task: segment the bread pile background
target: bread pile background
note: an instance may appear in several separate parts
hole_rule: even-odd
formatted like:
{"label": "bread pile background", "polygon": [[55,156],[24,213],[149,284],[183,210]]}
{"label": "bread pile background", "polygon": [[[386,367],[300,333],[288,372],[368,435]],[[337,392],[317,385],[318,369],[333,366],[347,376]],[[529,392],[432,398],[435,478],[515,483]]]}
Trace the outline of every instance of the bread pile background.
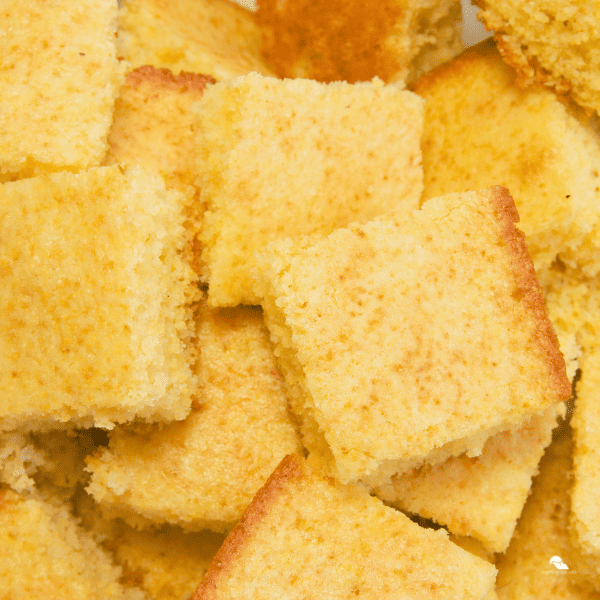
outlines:
{"label": "bread pile background", "polygon": [[225,0],[54,0],[0,1],[0,362],[0,598],[181,600],[207,598],[600,598],[600,413],[598,406],[600,271],[599,3],[528,3],[526,16],[511,2],[482,2],[481,18],[496,36],[463,52],[461,6],[453,0],[385,1],[377,4],[262,0],[255,13]]}

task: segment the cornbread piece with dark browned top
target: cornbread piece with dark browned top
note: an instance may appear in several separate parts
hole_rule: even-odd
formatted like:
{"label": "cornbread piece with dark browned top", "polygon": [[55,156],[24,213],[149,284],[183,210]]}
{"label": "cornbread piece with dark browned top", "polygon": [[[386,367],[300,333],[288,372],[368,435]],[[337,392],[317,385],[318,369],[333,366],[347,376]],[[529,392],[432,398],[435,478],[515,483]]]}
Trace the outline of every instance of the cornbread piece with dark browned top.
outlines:
{"label": "cornbread piece with dark browned top", "polygon": [[204,207],[199,191],[195,184],[196,175],[195,158],[195,136],[191,129],[197,117],[191,106],[201,98],[206,86],[216,82],[212,77],[185,72],[175,75],[167,69],[161,69],[150,66],[142,66],[128,73],[115,105],[114,121],[108,137],[109,149],[104,164],[110,165],[123,163],[138,164],[151,171],[158,172],[164,179],[168,189],[176,189],[186,196],[186,225],[194,239],[193,253],[196,271],[201,274],[203,270],[199,263],[201,250],[198,238],[200,232]]}
{"label": "cornbread piece with dark browned top", "polygon": [[255,253],[274,239],[300,234],[327,233],[355,221],[366,221],[390,210],[417,208],[422,189],[421,141],[423,105],[420,98],[396,85],[384,86],[381,81],[352,85],[340,82],[327,84],[306,80],[280,80],[252,74],[245,77],[221,82],[207,88],[198,106],[198,183],[207,206],[202,236],[204,246],[203,259],[208,267],[209,301],[213,306],[234,306],[238,304],[258,304],[260,300],[252,287]]}
{"label": "cornbread piece with dark browned top", "polygon": [[486,439],[500,431],[521,427],[524,420],[570,398],[571,387],[522,233],[515,226],[518,216],[514,202],[505,189],[500,188],[449,195],[428,200],[420,211],[390,213],[364,225],[355,224],[324,237],[313,236],[272,242],[258,258],[257,293],[263,296],[266,318],[287,380],[293,409],[303,421],[304,444],[324,461],[327,469],[344,483],[359,480],[370,485],[385,485],[394,474],[465,452],[478,455]]}
{"label": "cornbread piece with dark browned top", "polygon": [[0,5],[0,20],[2,27],[0,38],[0,182],[65,169],[73,171],[99,165],[107,149],[106,138],[111,123],[115,99],[122,81],[123,71],[117,60],[115,44],[117,9],[117,0],[73,2],[69,0],[30,0],[16,4],[10,0],[1,0]]}
{"label": "cornbread piece with dark browned top", "polygon": [[279,77],[304,77],[326,82],[335,81],[367,81],[376,76],[386,81],[404,80],[452,58],[462,50],[461,29],[462,22],[460,1],[452,0],[390,0],[369,4],[356,0],[342,0],[279,2],[275,0],[259,0],[256,18],[263,32],[262,52],[267,62]]}
{"label": "cornbread piece with dark browned top", "polygon": [[469,599],[483,598],[493,586],[496,570],[491,564],[466,552],[448,540],[446,532],[423,529],[399,512],[387,507],[361,489],[338,484],[312,469],[296,454],[285,458],[255,498],[241,520],[220,549],[192,600],[271,598],[297,599],[326,597],[333,600],[354,598],[381,599],[405,597],[416,600]]}
{"label": "cornbread piece with dark browned top", "polygon": [[203,308],[200,315],[198,342],[200,354],[197,370],[199,382],[194,409],[186,420],[144,432],[116,429],[111,435],[109,447],[88,459],[92,480],[88,490],[101,504],[117,511],[129,521],[135,514],[157,522],[180,524],[191,531],[209,528],[218,531],[230,530],[281,459],[287,454],[301,451],[301,444],[291,416],[288,412],[283,379],[278,370],[269,337],[259,308],[241,308],[218,310]]}
{"label": "cornbread piece with dark browned top", "polygon": [[0,268],[3,274],[0,304],[0,430],[60,428],[68,422],[75,426],[111,428],[114,423],[140,419],[148,421],[183,419],[189,412],[196,383],[191,364],[195,356],[192,302],[197,299],[196,277],[190,265],[190,239],[183,225],[185,198],[177,191],[167,191],[161,178],[132,167],[98,167],[76,174],[62,172],[0,185],[0,221],[2,225]]}

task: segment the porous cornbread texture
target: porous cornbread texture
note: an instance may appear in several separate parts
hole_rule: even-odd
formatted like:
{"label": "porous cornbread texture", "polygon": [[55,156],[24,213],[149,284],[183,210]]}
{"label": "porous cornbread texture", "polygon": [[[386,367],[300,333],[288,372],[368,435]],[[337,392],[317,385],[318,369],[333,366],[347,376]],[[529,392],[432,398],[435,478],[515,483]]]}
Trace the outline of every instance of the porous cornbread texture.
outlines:
{"label": "porous cornbread texture", "polygon": [[318,472],[313,472],[302,458],[293,455],[285,458],[257,495],[239,523],[222,546],[192,600],[227,598],[283,598],[296,599],[326,597],[332,599],[369,598],[453,599],[482,598],[494,586],[495,567],[450,543],[445,532],[424,529],[358,488],[340,486]]}
{"label": "porous cornbread texture", "polygon": [[[464,536],[457,536],[450,534],[449,538],[451,542],[457,545],[461,548],[482,559],[493,564],[493,555],[486,551],[479,542],[472,538]],[[483,600],[499,600],[494,587],[488,593]]]}
{"label": "porous cornbread texture", "polygon": [[500,184],[508,187],[515,200],[521,219],[521,224],[540,279],[544,280],[543,273],[559,255],[565,264],[583,269],[591,275],[597,274],[600,263],[600,240],[598,234],[600,219],[600,139],[595,131],[579,119],[580,115],[563,103],[550,91],[539,86],[521,90],[515,85],[515,72],[503,62],[492,41],[486,41],[470,49],[458,58],[426,75],[414,84],[414,91],[426,100],[423,145],[424,198]]}
{"label": "porous cornbread texture", "polygon": [[600,57],[598,50],[600,43],[600,2],[596,0],[580,3],[569,0],[535,0],[525,3],[514,0],[474,0],[483,9],[477,14],[488,29],[492,30],[505,60],[519,72],[519,85],[526,85],[537,82],[553,86],[560,92],[570,92],[575,100],[582,106],[600,113]]}
{"label": "porous cornbread texture", "polygon": [[27,432],[8,432],[0,435],[0,483],[6,484],[18,492],[33,489],[34,481],[31,477],[39,467],[45,464],[47,460],[47,456],[43,450],[37,447],[30,438]]}
{"label": "porous cornbread texture", "polygon": [[598,581],[600,590],[600,508],[597,501],[600,496],[600,479],[597,475],[600,471],[600,406],[598,400],[600,377],[600,346],[596,345],[589,348],[585,348],[581,360],[581,378],[577,385],[577,400],[572,422],[574,430],[574,482],[572,490],[572,519],[577,541],[584,551],[593,555],[598,563]]}
{"label": "porous cornbread texture", "polygon": [[263,32],[262,54],[279,77],[303,77],[325,82],[336,81],[367,81],[377,76],[386,81],[405,80],[415,71],[444,62],[459,53],[462,47],[460,29],[462,23],[460,2],[453,0],[388,0],[371,5],[356,0],[344,1],[340,0],[283,2],[275,0],[259,0],[256,18]]}
{"label": "porous cornbread texture", "polygon": [[355,224],[326,236],[273,241],[260,256],[258,290],[263,297],[266,319],[289,385],[293,409],[302,419],[305,446],[326,460],[326,468],[344,483],[357,480],[379,486],[389,483],[391,476],[427,462],[432,464],[459,453],[479,454],[486,439],[497,432],[522,426],[524,419],[569,398],[571,390],[557,340],[549,322],[523,234],[513,226],[518,217],[513,200],[504,188],[450,195],[429,200],[420,211],[391,213],[364,225]]}
{"label": "porous cornbread texture", "polygon": [[210,75],[219,80],[255,72],[270,76],[271,72],[266,66],[260,54],[261,33],[250,12],[239,6],[226,0],[179,0],[175,2],[168,0],[122,0],[119,15],[119,33],[118,46],[119,54],[134,68],[146,65],[168,68],[174,72],[188,71]]}
{"label": "porous cornbread texture", "polygon": [[3,275],[0,304],[0,430],[52,428],[64,423],[111,428],[113,423],[138,418],[149,420],[183,419],[189,412],[195,381],[191,368],[193,325],[190,302],[196,298],[195,276],[186,259],[189,245],[183,223],[183,196],[175,191],[167,192],[161,179],[139,170],[116,167],[99,167],[78,174],[58,173],[4,184],[0,189],[0,220],[2,227],[0,250],[0,268]]}
{"label": "porous cornbread texture", "polygon": [[7,600],[27,600],[37,597],[52,600],[143,600],[147,597],[140,589],[124,589],[118,581],[123,571],[111,561],[109,554],[98,546],[91,537],[80,528],[67,510],[33,498],[27,498],[7,489],[0,489],[0,597]]}
{"label": "porous cornbread texture", "polygon": [[540,465],[540,473],[534,481],[531,495],[526,504],[510,545],[505,555],[499,555],[496,564],[498,568],[497,591],[500,600],[529,600],[535,598],[554,598],[564,600],[600,600],[600,593],[591,591],[584,581],[589,574],[594,572],[594,560],[581,555],[572,545],[569,528],[569,489],[571,481],[571,441],[568,429],[563,429],[562,433],[549,448]]}
{"label": "porous cornbread texture", "polygon": [[115,43],[117,0],[73,2],[66,0],[30,0],[19,4],[18,10],[12,0],[1,0],[0,5],[2,32],[0,39],[0,182],[44,172],[66,169],[75,170],[98,165],[106,152],[106,138],[112,117],[114,103],[123,74],[116,57]]}
{"label": "porous cornbread texture", "polygon": [[195,182],[196,177],[195,160],[195,137],[191,130],[196,115],[190,108],[201,97],[205,87],[216,81],[212,77],[185,72],[175,75],[167,69],[160,69],[150,66],[142,66],[128,73],[115,105],[114,120],[108,137],[109,151],[103,163],[109,165],[126,163],[142,165],[146,170],[158,172],[164,179],[168,189],[176,189],[186,196],[186,225],[194,237],[193,250],[196,271],[200,273],[202,269],[198,262],[201,252],[198,239],[204,209]]}
{"label": "porous cornbread texture", "polygon": [[284,455],[301,450],[300,441],[287,406],[284,382],[279,372],[260,309],[254,308],[231,309],[202,311],[198,339],[200,355],[197,371],[199,382],[194,410],[186,420],[144,433],[134,433],[123,428],[112,432],[108,450],[88,459],[93,475],[88,491],[102,504],[117,509],[124,515],[133,512],[154,521],[180,524],[193,531],[207,527],[219,531],[230,530]]}
{"label": "porous cornbread texture", "polygon": [[114,552],[116,561],[123,566],[124,574],[120,582],[126,587],[140,587],[154,600],[188,600],[194,592],[224,540],[224,536],[207,531],[196,533],[185,533],[177,527],[168,526],[158,531],[137,531],[128,527],[116,538],[107,541],[105,545]]}
{"label": "porous cornbread texture", "polygon": [[420,144],[423,108],[421,99],[395,85],[384,86],[381,81],[352,85],[340,82],[327,84],[306,80],[279,80],[252,74],[245,77],[217,83],[206,90],[198,106],[198,182],[207,206],[202,237],[205,248],[202,256],[209,270],[209,302],[218,307],[260,303],[253,289],[254,254],[273,239],[300,234],[326,233],[355,221],[366,221],[389,210],[417,208],[422,189],[422,177]]}
{"label": "porous cornbread texture", "polygon": [[497,434],[489,439],[478,457],[458,456],[434,466],[427,465],[394,478],[391,484],[376,490],[376,495],[396,507],[435,521],[456,535],[471,536],[480,541],[489,552],[505,552],[530,490],[532,477],[537,473],[538,464],[552,436],[552,430],[556,424],[557,410],[553,407],[543,415],[534,417],[522,428]]}

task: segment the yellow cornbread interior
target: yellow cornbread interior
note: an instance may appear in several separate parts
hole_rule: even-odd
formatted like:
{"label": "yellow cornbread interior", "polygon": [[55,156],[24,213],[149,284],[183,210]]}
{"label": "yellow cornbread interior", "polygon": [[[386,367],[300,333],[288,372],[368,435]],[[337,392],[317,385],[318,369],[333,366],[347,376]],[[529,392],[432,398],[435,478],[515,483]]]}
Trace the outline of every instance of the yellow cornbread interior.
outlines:
{"label": "yellow cornbread interior", "polygon": [[506,431],[489,438],[479,456],[471,457],[464,455],[453,457],[438,465],[427,465],[393,478],[391,484],[376,490],[376,495],[396,507],[432,520],[447,527],[454,535],[471,536],[480,541],[489,552],[504,552],[512,537],[516,523],[530,490],[532,477],[537,473],[538,464],[546,447],[551,441],[552,431],[556,424],[557,410],[553,407],[542,415],[536,415],[521,428],[511,431]]}
{"label": "yellow cornbread interior", "polygon": [[565,369],[522,238],[514,228],[514,204],[504,190],[492,190],[450,195],[428,201],[421,210],[409,214],[397,212],[364,224],[338,230],[326,237],[275,241],[260,255],[257,294],[263,295],[266,319],[291,382],[293,408],[309,420],[309,450],[320,453],[325,444],[332,453],[330,471],[343,482],[361,480],[372,485],[385,485],[393,474],[424,463],[432,451],[450,450],[438,460],[469,450],[478,455],[486,438],[501,430],[520,426],[525,418],[567,399],[571,392]]}
{"label": "yellow cornbread interior", "polygon": [[75,600],[143,600],[147,597],[138,589],[125,590],[118,581],[123,571],[111,561],[110,556],[95,543],[91,536],[83,531],[66,509],[37,499],[24,497],[8,489],[0,489],[0,576],[2,597],[12,600],[24,600],[34,597],[41,597],[51,600],[61,600],[68,598]]}
{"label": "yellow cornbread interior", "polygon": [[183,70],[212,76],[220,80],[255,72],[267,75],[272,74],[260,55],[261,33],[250,12],[226,0],[180,0],[176,3],[169,0],[122,0],[119,12],[119,32],[118,53],[134,68],[146,65],[169,68],[175,73]]}
{"label": "yellow cornbread interior", "polygon": [[202,256],[209,269],[209,302],[214,306],[233,306],[239,304],[258,304],[260,299],[253,291],[254,254],[272,240],[295,235],[329,232],[355,221],[365,221],[390,210],[417,208],[422,188],[421,153],[422,101],[416,96],[395,85],[385,86],[378,80],[352,86],[343,82],[323,84],[308,80],[279,80],[251,74],[242,78],[217,83],[206,90],[198,106],[198,183],[207,206],[202,237],[205,248]]}
{"label": "yellow cornbread interior", "polygon": [[192,331],[190,302],[195,298],[194,275],[186,259],[187,245],[182,213],[184,200],[180,194],[166,191],[161,180],[136,169],[127,170],[117,166],[96,168],[79,174],[61,173],[4,184],[0,190],[0,218],[4,240],[0,250],[0,269],[4,275],[0,298],[0,359],[4,367],[0,375],[0,429],[7,430],[22,426],[33,430],[69,421],[76,425],[112,427],[112,423],[138,419],[155,420],[183,418],[189,411],[194,380],[190,365]]}
{"label": "yellow cornbread interior", "polygon": [[16,7],[12,0],[1,0],[0,5],[0,20],[3,30],[0,40],[0,182],[63,169],[76,170],[98,165],[106,150],[106,137],[111,123],[115,98],[122,81],[123,71],[117,60],[115,45],[117,0],[86,1],[82,2],[31,0]]}
{"label": "yellow cornbread interior", "polygon": [[424,198],[496,185],[506,185],[514,199],[520,215],[520,227],[527,236],[527,243],[541,281],[545,285],[545,273],[559,254],[564,263],[592,275],[597,274],[600,261],[600,240],[597,235],[600,218],[600,153],[598,134],[578,119],[580,115],[560,101],[552,92],[539,86],[522,90],[515,85],[515,72],[503,62],[493,43],[488,41],[469,50],[458,58],[420,79],[414,86],[414,91],[426,100],[423,143]]}
{"label": "yellow cornbread interior", "polygon": [[519,71],[521,84],[529,84],[536,80],[555,87],[559,92],[570,92],[577,103],[600,113],[600,56],[598,52],[598,29],[600,25],[600,1],[592,0],[581,4],[563,0],[546,0],[542,2],[523,3],[516,0],[475,0],[482,9],[478,16],[490,30],[494,30],[496,38],[506,60]]}
{"label": "yellow cornbread interior", "polygon": [[104,165],[136,164],[159,174],[164,179],[167,189],[176,189],[186,197],[185,213],[186,225],[193,237],[192,253],[196,271],[200,274],[203,270],[200,261],[201,248],[198,239],[202,224],[202,216],[205,208],[195,183],[196,175],[194,147],[195,139],[192,129],[196,117],[192,107],[202,95],[204,88],[214,81],[210,77],[189,73],[183,73],[177,76],[165,69],[144,66],[128,73],[116,102],[113,122],[108,138],[109,150],[104,160]]}
{"label": "yellow cornbread interior", "polygon": [[204,308],[201,313],[198,337],[200,356],[197,368],[199,387],[196,391],[194,408],[185,421],[169,424],[159,430],[140,432],[117,429],[111,434],[109,447],[87,460],[93,479],[87,490],[103,505],[118,509],[125,518],[132,512],[155,521],[181,524],[189,530],[199,530],[207,527],[217,531],[228,531],[237,522],[255,494],[284,456],[301,450],[301,444],[288,411],[283,379],[279,373],[260,309],[241,308],[214,310]]}
{"label": "yellow cornbread interior", "polygon": [[[287,597],[294,598],[321,597],[378,599],[390,595],[430,599],[433,591],[439,597],[468,599],[483,598],[493,586],[495,571],[493,566],[450,543],[445,532],[422,529],[400,513],[387,507],[361,489],[342,486],[316,472],[311,472],[300,457],[291,456],[284,461],[255,499],[240,524],[223,545],[194,598],[264,598]],[[268,563],[270,568],[259,568]],[[299,577],[298,564],[302,569]]]}

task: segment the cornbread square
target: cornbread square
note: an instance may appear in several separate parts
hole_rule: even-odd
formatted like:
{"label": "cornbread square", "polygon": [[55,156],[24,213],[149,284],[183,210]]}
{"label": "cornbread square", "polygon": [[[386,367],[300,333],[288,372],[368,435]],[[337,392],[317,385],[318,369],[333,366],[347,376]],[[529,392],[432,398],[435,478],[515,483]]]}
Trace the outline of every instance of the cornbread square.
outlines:
{"label": "cornbread square", "polygon": [[203,269],[199,263],[201,251],[198,238],[204,210],[199,191],[195,184],[196,174],[194,155],[195,139],[192,130],[195,114],[191,107],[201,97],[206,86],[216,81],[209,76],[183,72],[176,76],[167,69],[161,69],[150,66],[142,66],[128,73],[115,105],[114,119],[108,138],[109,150],[103,164],[110,165],[126,163],[142,165],[147,170],[157,172],[162,176],[168,189],[176,189],[186,196],[186,226],[193,234],[193,256],[197,272],[201,273]]}
{"label": "cornbread square", "polygon": [[111,433],[109,446],[87,460],[93,477],[87,489],[102,506],[115,510],[133,524],[137,515],[155,521],[182,525],[188,530],[212,529],[216,531],[228,531],[237,522],[257,491],[285,455],[302,450],[300,440],[288,409],[284,383],[279,372],[260,308],[211,309],[201,308],[198,341],[200,356],[197,369],[199,385],[193,410],[187,420],[144,432],[116,429]]}
{"label": "cornbread square", "polygon": [[284,459],[257,495],[239,523],[221,547],[193,599],[308,598],[349,599],[358,596],[362,598],[460,599],[483,598],[493,586],[496,572],[493,566],[452,544],[445,533],[421,528],[402,514],[386,506],[359,488],[341,486],[314,470],[298,455],[290,455]]}
{"label": "cornbread square", "polygon": [[563,0],[533,0],[525,4],[517,0],[477,0],[473,2],[482,8],[478,15],[487,28],[493,31],[504,59],[519,72],[519,85],[529,85],[536,81],[548,86],[553,86],[558,92],[569,92],[581,106],[600,112],[600,56],[598,52],[600,41],[600,2],[596,0],[580,3]]}
{"label": "cornbread square", "polygon": [[503,62],[492,41],[488,40],[470,49],[453,61],[438,68],[415,83],[412,89],[426,100],[423,142],[424,198],[500,184],[508,187],[515,200],[521,219],[521,223],[538,275],[545,287],[544,274],[559,255],[565,266],[581,269],[591,276],[598,274],[600,262],[600,137],[576,110],[563,102],[552,92],[538,85],[524,90],[517,88],[515,71]]}
{"label": "cornbread square", "polygon": [[235,77],[254,71],[267,75],[272,74],[260,55],[261,34],[251,12],[226,0],[179,0],[175,2],[168,0],[122,0],[119,15],[119,31],[118,46],[119,56],[126,60],[132,68],[148,65],[167,68],[175,72],[186,71],[210,75],[219,80]]}
{"label": "cornbread square", "polygon": [[426,465],[393,478],[391,484],[375,490],[377,496],[395,507],[434,521],[445,526],[455,535],[470,536],[481,542],[486,550],[492,553],[505,551],[511,539],[518,519],[530,491],[532,478],[537,472],[539,462],[552,437],[552,429],[556,426],[557,410],[554,406],[542,415],[536,415],[520,429],[502,432],[488,439],[479,457],[457,456],[435,466]]}
{"label": "cornbread square", "polygon": [[568,399],[571,389],[522,233],[513,225],[519,218],[512,198],[503,187],[449,195],[429,200],[419,212],[395,212],[363,225],[355,224],[323,238],[311,237],[274,241],[259,257],[258,293],[263,294],[265,315],[289,388],[293,409],[303,422],[304,445],[324,461],[324,467],[343,483],[360,480],[370,486],[385,486],[393,475],[426,463],[433,464],[467,451],[477,456],[487,438],[501,431],[521,427],[524,420]]}
{"label": "cornbread square", "polygon": [[150,421],[185,418],[190,409],[195,380],[190,364],[194,357],[192,301],[197,298],[196,277],[188,262],[189,244],[183,224],[184,196],[174,191],[167,192],[161,179],[135,168],[98,167],[78,174],[63,172],[3,184],[0,188],[0,220],[2,227],[0,250],[0,269],[3,274],[0,303],[0,430],[62,428],[67,422],[74,426],[111,428],[113,424],[137,418]]}
{"label": "cornbread square", "polygon": [[91,536],[81,529],[65,507],[58,506],[33,498],[28,498],[7,489],[0,489],[0,577],[2,598],[9,600],[23,600],[36,597],[54,600],[144,600],[147,596],[139,589],[125,590],[118,581],[123,571],[111,561],[110,556],[95,543]]}
{"label": "cornbread square", "polygon": [[30,0],[16,4],[10,0],[1,0],[0,5],[2,32],[0,39],[0,182],[63,169],[76,170],[98,165],[106,152],[106,138],[112,118],[114,102],[124,73],[116,58],[115,37],[116,32],[117,0],[73,2],[66,0]]}
{"label": "cornbread square", "polygon": [[370,80],[377,75],[386,81],[405,80],[424,68],[433,67],[461,52],[461,6],[458,0],[391,0],[370,4],[354,0],[329,0],[316,3],[308,1],[282,2],[275,0],[259,0],[256,18],[263,31],[262,54],[279,77],[304,77],[326,82],[341,80],[351,83]]}
{"label": "cornbread square", "polygon": [[384,86],[381,81],[352,85],[342,83],[322,84],[307,80],[279,80],[251,74],[245,77],[217,83],[206,90],[199,104],[197,162],[199,186],[207,206],[202,237],[205,247],[202,255],[209,271],[209,302],[214,306],[234,306],[238,304],[259,304],[260,298],[253,290],[254,253],[274,239],[301,234],[326,233],[355,221],[365,221],[391,210],[417,208],[422,189],[422,177],[420,144],[423,108],[421,99],[395,85]]}
{"label": "cornbread square", "polygon": [[[577,384],[577,397],[572,421],[574,442],[574,480],[571,494],[573,527],[577,541],[584,551],[595,557],[600,562],[600,509],[597,504],[600,493],[600,482],[598,476],[600,469],[600,410],[598,400],[598,392],[600,380],[600,347],[596,345],[584,349],[581,361],[581,377]],[[598,567],[598,582],[600,587],[600,563]]]}
{"label": "cornbread square", "polygon": [[573,545],[570,533],[569,518],[570,507],[569,494],[572,478],[572,464],[571,460],[572,444],[569,426],[561,428],[540,464],[540,473],[534,480],[531,494],[525,506],[509,548],[504,555],[498,555],[496,564],[498,568],[497,591],[500,600],[529,600],[533,598],[555,598],[561,600],[598,600],[600,593],[592,591],[590,579],[596,577],[597,559],[584,555]]}

